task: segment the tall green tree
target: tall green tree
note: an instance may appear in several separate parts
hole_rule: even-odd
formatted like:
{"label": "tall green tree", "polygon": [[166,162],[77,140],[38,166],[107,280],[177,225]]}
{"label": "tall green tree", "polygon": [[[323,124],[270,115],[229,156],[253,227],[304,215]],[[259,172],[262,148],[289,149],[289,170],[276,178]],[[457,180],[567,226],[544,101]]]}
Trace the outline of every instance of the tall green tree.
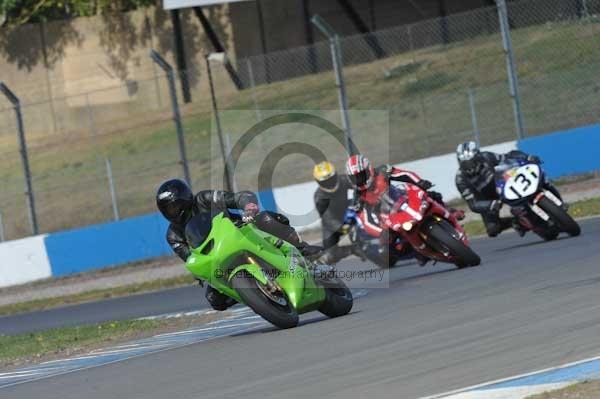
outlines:
{"label": "tall green tree", "polygon": [[128,11],[141,7],[157,4],[158,0],[60,0],[56,1],[48,0],[0,0],[0,23],[11,25],[20,25],[26,23],[69,18],[80,16],[87,16],[96,15],[102,13],[108,13]]}

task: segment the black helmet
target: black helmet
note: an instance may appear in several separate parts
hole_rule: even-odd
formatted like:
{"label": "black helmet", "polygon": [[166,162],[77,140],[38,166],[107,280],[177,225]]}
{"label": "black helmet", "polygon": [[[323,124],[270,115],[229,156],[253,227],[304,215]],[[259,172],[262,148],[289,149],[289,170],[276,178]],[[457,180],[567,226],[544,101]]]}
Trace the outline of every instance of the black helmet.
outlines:
{"label": "black helmet", "polygon": [[159,188],[156,195],[156,201],[158,209],[165,218],[172,223],[177,224],[185,224],[191,218],[194,202],[194,197],[192,192],[188,185],[183,181],[178,179],[174,179],[164,182]]}
{"label": "black helmet", "polygon": [[474,175],[480,172],[481,167],[480,152],[479,145],[473,141],[469,141],[458,145],[456,152],[458,161],[459,163],[460,169],[469,175]]}

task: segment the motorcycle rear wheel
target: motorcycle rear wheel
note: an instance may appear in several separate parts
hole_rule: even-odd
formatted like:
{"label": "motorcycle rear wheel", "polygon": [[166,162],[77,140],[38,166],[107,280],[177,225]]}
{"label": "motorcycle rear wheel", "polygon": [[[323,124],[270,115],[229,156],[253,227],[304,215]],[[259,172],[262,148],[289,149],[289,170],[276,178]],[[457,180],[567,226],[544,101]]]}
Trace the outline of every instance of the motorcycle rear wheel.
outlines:
{"label": "motorcycle rear wheel", "polygon": [[269,298],[259,287],[260,282],[242,272],[238,272],[232,280],[232,285],[242,299],[244,303],[256,313],[275,326],[284,329],[292,328],[297,326],[299,321],[299,317],[297,313],[289,303],[285,305],[280,304]]}
{"label": "motorcycle rear wheel", "polygon": [[318,311],[331,318],[339,317],[348,314],[351,310],[353,306],[353,297],[349,288],[339,279],[333,279],[326,281],[320,282],[324,288],[326,293],[326,298],[324,303],[320,306]]}
{"label": "motorcycle rear wheel", "polygon": [[480,265],[481,259],[471,248],[467,246],[461,241],[451,235],[448,231],[438,224],[437,223],[431,225],[429,229],[429,236],[445,248],[456,258],[455,265],[459,268],[463,268]]}

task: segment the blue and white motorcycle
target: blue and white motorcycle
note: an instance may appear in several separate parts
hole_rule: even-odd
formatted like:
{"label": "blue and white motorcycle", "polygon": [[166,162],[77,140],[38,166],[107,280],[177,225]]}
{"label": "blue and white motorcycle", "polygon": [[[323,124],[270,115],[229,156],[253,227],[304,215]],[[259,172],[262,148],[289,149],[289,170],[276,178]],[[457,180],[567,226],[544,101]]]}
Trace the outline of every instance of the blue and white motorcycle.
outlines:
{"label": "blue and white motorcycle", "polygon": [[544,172],[538,164],[528,162],[524,160],[508,160],[495,167],[495,179],[497,191],[503,203],[508,205],[519,224],[526,230],[530,230],[546,240],[555,240],[562,231],[572,236],[577,236],[581,233],[580,226],[568,213],[566,204],[549,190]]}

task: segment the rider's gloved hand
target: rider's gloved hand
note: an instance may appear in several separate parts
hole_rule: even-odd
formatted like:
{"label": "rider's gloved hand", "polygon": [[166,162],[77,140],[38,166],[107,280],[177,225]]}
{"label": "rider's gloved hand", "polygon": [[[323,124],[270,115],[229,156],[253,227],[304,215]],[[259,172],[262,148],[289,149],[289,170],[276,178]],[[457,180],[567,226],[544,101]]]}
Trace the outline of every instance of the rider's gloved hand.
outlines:
{"label": "rider's gloved hand", "polygon": [[418,186],[422,189],[426,191],[430,190],[433,186],[433,184],[432,182],[428,180],[423,179],[419,181]]}
{"label": "rider's gloved hand", "polygon": [[349,206],[348,208],[353,211],[358,213],[361,209],[361,205],[360,201],[353,201]]}
{"label": "rider's gloved hand", "polygon": [[254,222],[256,216],[259,212],[258,204],[250,203],[245,206],[245,207],[242,214],[242,221],[246,223],[249,223]]}
{"label": "rider's gloved hand", "polygon": [[430,198],[439,203],[442,204],[444,203],[442,194],[436,191],[428,191],[428,194]]}
{"label": "rider's gloved hand", "polygon": [[538,156],[534,155],[530,155],[527,157],[527,161],[531,163],[538,164],[542,163],[541,162],[541,160]]}

